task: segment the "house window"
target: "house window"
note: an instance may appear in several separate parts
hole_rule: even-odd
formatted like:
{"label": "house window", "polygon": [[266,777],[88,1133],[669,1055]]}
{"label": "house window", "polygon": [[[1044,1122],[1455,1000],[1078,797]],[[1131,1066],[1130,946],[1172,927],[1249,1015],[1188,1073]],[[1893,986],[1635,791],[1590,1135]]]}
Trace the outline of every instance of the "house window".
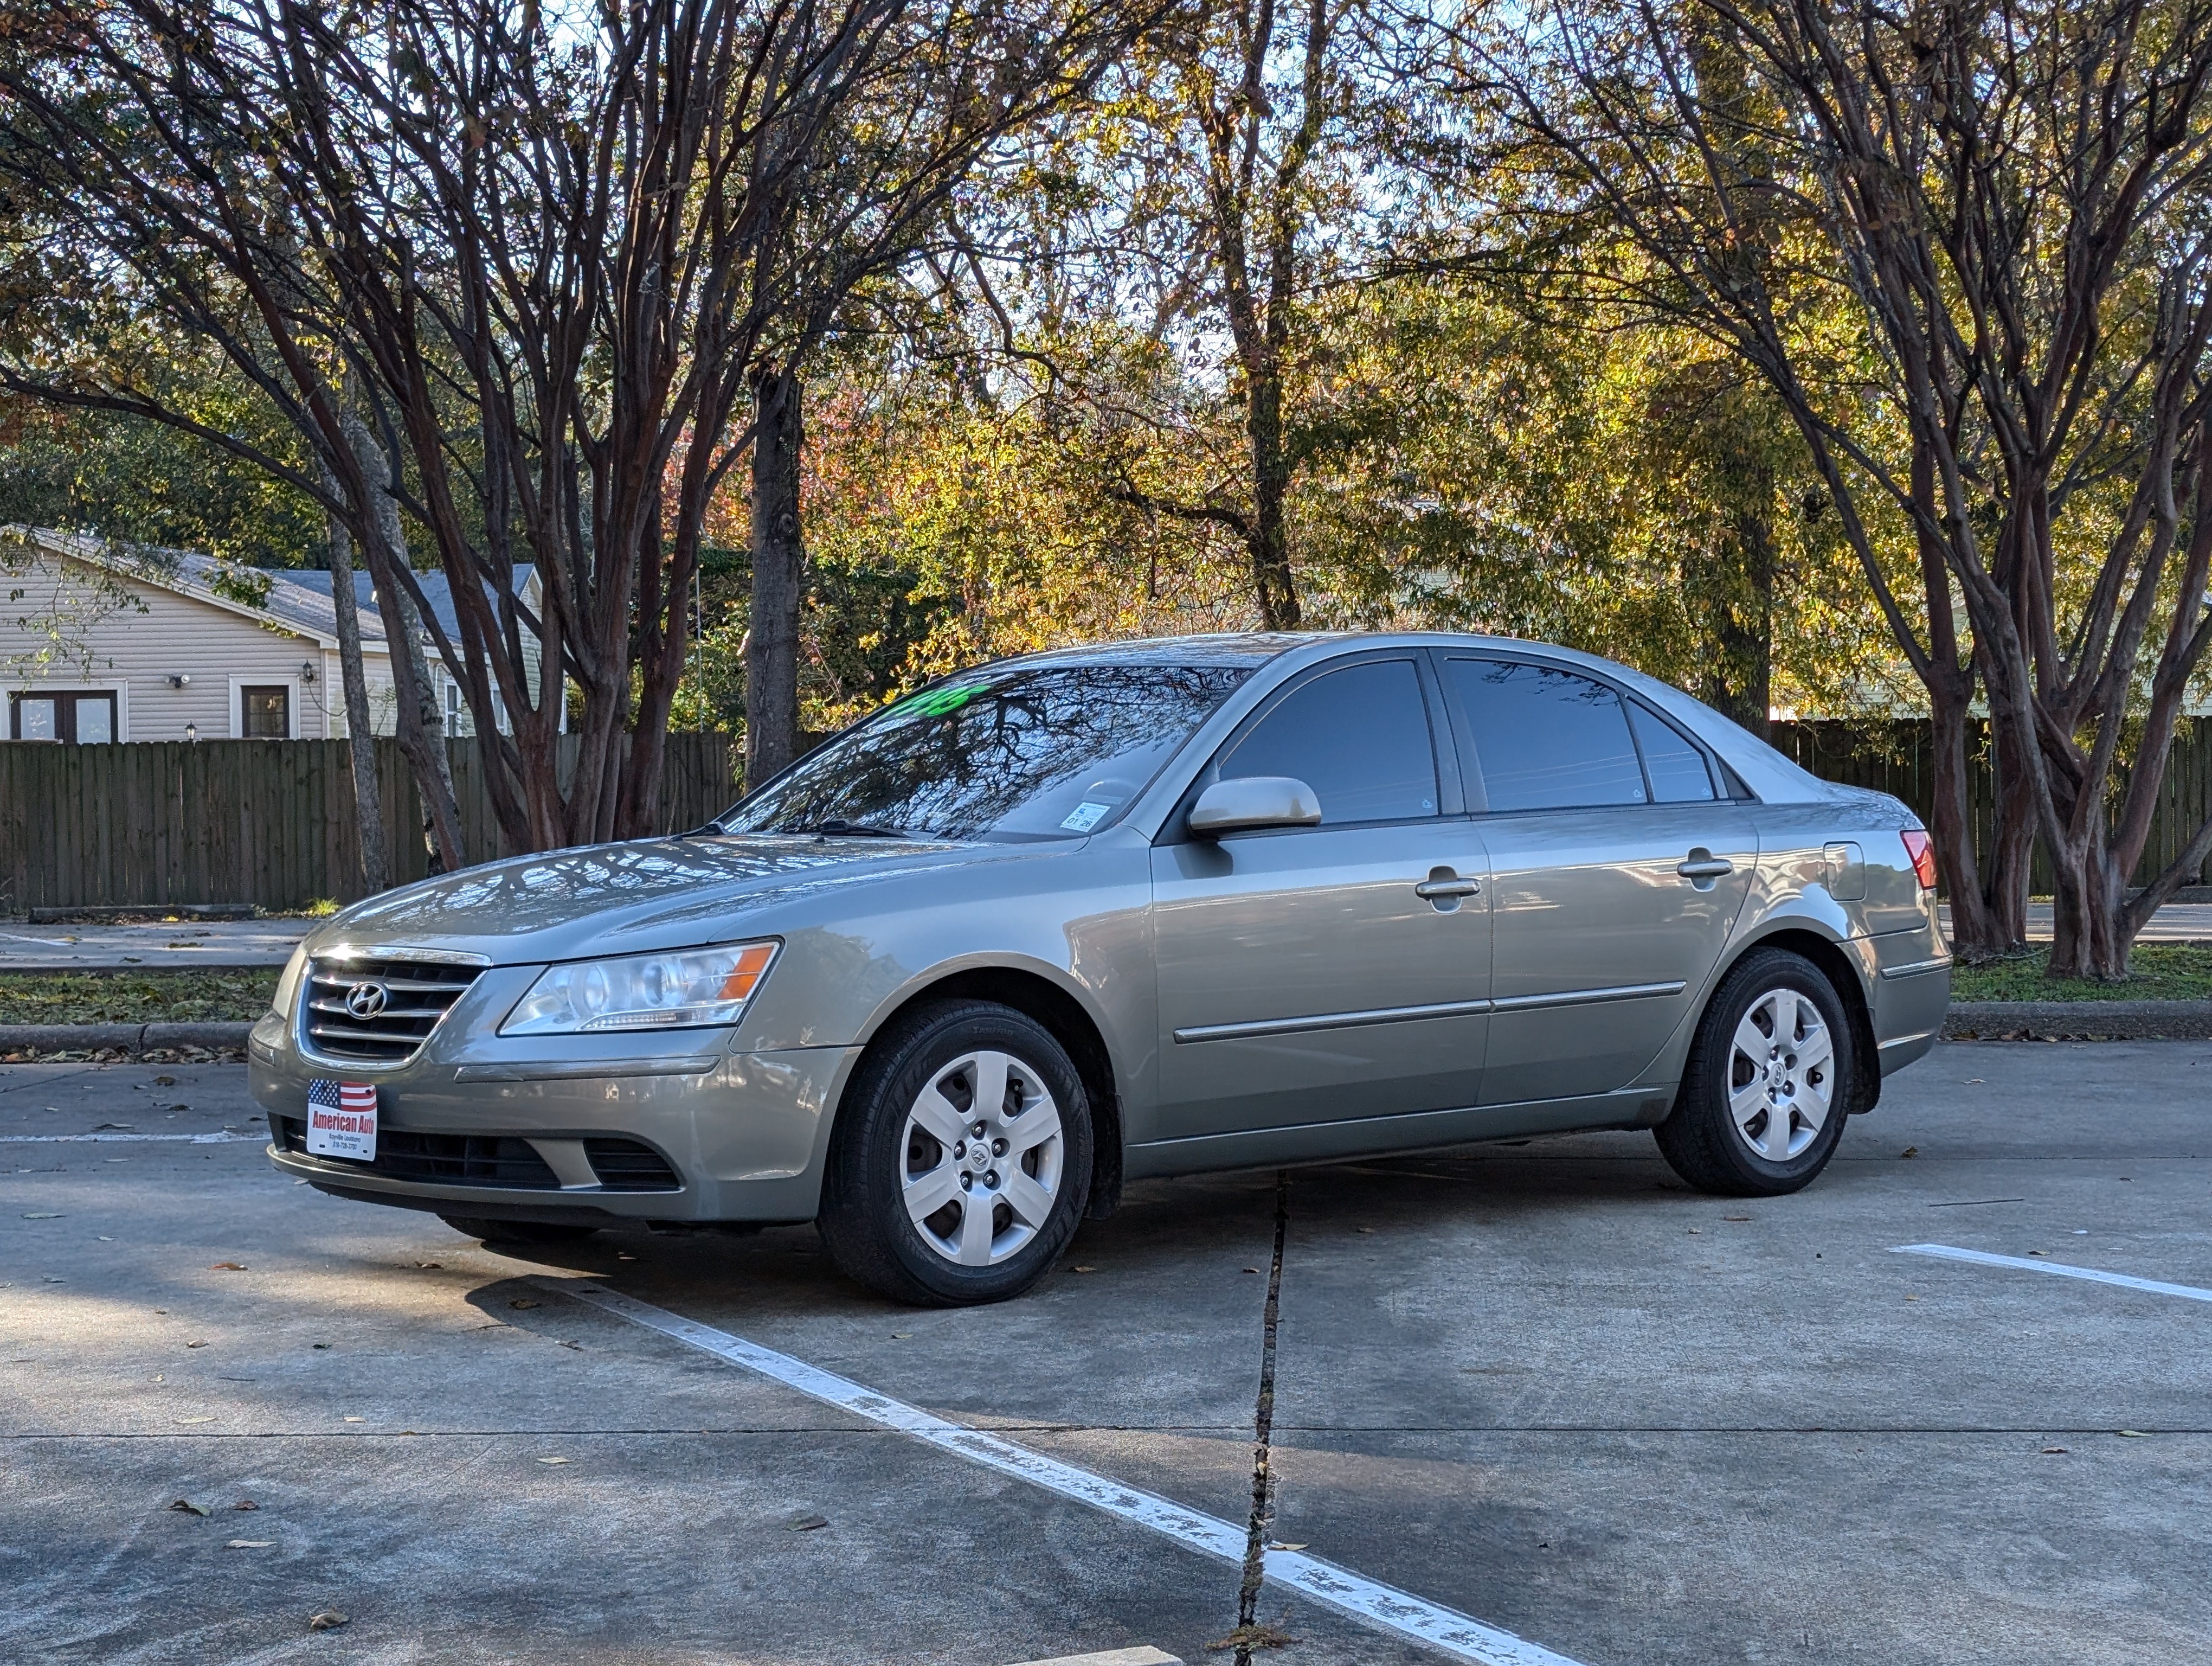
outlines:
{"label": "house window", "polygon": [[288,739],[290,735],[290,688],[287,685],[241,685],[240,691],[242,710],[241,734],[248,739]]}
{"label": "house window", "polygon": [[43,690],[9,693],[9,738],[17,740],[58,741],[65,744],[106,744],[115,740],[117,696],[110,690]]}

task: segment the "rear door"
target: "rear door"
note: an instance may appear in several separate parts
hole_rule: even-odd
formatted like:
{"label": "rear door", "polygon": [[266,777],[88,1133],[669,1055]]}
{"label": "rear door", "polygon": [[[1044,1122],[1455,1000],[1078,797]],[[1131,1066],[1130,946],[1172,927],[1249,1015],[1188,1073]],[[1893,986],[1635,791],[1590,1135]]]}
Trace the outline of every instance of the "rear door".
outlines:
{"label": "rear door", "polygon": [[1479,1091],[1487,1022],[1489,926],[1481,839],[1465,814],[1433,667],[1424,652],[1399,650],[1328,663],[1289,684],[1231,740],[1193,792],[1220,777],[1292,775],[1313,787],[1323,812],[1322,825],[1198,840],[1180,834],[1180,813],[1152,854],[1161,1036],[1161,1135],[1167,1140],[1473,1105]]}
{"label": "rear door", "polygon": [[1758,860],[1753,818],[1721,794],[1717,770],[1703,750],[1652,709],[1595,678],[1531,660],[1447,653],[1438,655],[1471,801],[1483,806],[1480,824],[1489,858],[1493,945],[1492,1014],[1482,1103],[1499,1104],[1606,1093],[1634,1082],[1682,1021],[1724,946]]}

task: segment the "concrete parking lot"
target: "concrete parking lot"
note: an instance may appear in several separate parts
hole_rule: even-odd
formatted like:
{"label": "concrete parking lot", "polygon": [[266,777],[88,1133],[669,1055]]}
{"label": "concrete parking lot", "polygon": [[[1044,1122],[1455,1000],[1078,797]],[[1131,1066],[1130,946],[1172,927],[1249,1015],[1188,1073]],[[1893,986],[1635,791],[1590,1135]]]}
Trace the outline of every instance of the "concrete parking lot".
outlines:
{"label": "concrete parking lot", "polygon": [[[1237,1623],[1239,1569],[1119,1515],[1059,1494],[548,1287],[582,1280],[1243,1531],[1277,1191],[1265,1174],[1142,1184],[1031,1298],[988,1310],[921,1313],[886,1307],[841,1281],[804,1228],[739,1238],[621,1232],[538,1260],[486,1250],[426,1216],[330,1200],[270,1170],[238,1066],[55,1065],[0,1070],[0,1659],[1003,1663],[1144,1642],[1196,1662]],[[1853,1124],[1828,1175],[1802,1196],[1738,1204],[1683,1190],[1643,1135],[1598,1135],[1296,1171],[1288,1188],[1272,1462],[1279,1487],[1271,1539],[1588,1666],[1753,1661],[2212,1663],[2212,1044],[1947,1044]],[[1355,1617],[1269,1579],[1258,1616],[1291,1639],[1262,1661],[1408,1663],[1453,1658],[1401,1628]],[[2018,1266],[1896,1253],[1916,1243],[1991,1253]],[[2185,1287],[2168,1292],[2046,1274],[2052,1265]]]}

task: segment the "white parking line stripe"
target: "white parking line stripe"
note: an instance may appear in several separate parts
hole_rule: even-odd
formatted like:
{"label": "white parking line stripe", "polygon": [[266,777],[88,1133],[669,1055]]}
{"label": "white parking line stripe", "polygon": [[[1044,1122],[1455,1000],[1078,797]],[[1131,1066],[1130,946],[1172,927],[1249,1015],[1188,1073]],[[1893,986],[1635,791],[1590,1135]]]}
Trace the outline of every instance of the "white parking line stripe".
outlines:
{"label": "white parking line stripe", "polygon": [[[779,1382],[822,1402],[988,1467],[1159,1532],[1180,1543],[1240,1567],[1245,1554],[1247,1529],[926,1412],[807,1363],[587,1281],[544,1277],[530,1280],[544,1289],[578,1299]],[[1504,1631],[1300,1552],[1266,1552],[1267,1578],[1337,1608],[1482,1666],[1575,1666],[1575,1663]]]}
{"label": "white parking line stripe", "polygon": [[144,1134],[100,1133],[76,1134],[0,1136],[0,1144],[97,1142],[101,1143],[165,1142],[206,1144],[246,1141],[267,1142],[266,1134],[230,1133],[226,1131],[206,1134]]}
{"label": "white parking line stripe", "polygon": [[2034,1271],[2059,1276],[2109,1284],[2134,1290],[2212,1303],[2212,1289],[2142,1279],[2130,1275],[2035,1259],[2010,1256],[1940,1244],[1894,1245],[1893,1253],[1911,1254],[1980,1264]]}

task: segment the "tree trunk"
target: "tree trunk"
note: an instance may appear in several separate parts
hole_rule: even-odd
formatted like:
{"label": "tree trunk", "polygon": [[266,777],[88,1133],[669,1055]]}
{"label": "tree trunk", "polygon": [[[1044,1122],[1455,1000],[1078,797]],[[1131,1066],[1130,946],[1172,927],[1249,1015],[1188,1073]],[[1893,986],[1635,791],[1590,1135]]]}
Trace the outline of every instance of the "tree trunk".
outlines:
{"label": "tree trunk", "polygon": [[[1768,737],[1771,702],[1771,647],[1775,555],[1770,515],[1746,508],[1731,517],[1728,548],[1690,572],[1687,591],[1701,651],[1696,691],[1698,697],[1761,739]],[[1771,471],[1759,471],[1771,502],[1772,485]]]}
{"label": "tree trunk", "polygon": [[763,370],[755,380],[757,423],[753,456],[750,536],[752,572],[744,666],[746,678],[745,788],[750,792],[788,764],[797,754],[799,623],[805,581],[805,556],[799,518],[803,430],[800,382],[794,369]]}
{"label": "tree trunk", "polygon": [[1247,426],[1254,476],[1254,514],[1247,539],[1252,587],[1265,629],[1293,631],[1300,626],[1301,611],[1288,552],[1284,513],[1291,470],[1283,446],[1280,372],[1278,364],[1247,365]]}
{"label": "tree trunk", "polygon": [[[360,853],[365,891],[372,895],[388,888],[392,883],[375,762],[374,722],[362,661],[359,618],[355,589],[351,538],[334,515],[328,520],[329,563],[356,808]],[[337,496],[338,483],[326,468],[324,472],[325,487]]]}
{"label": "tree trunk", "polygon": [[1965,678],[1943,679],[1942,687],[1931,686],[1932,806],[1930,833],[1951,908],[1951,941],[1958,956],[1969,963],[1994,958],[2008,951],[2013,942],[1987,905],[1974,847],[1971,812],[1970,684]]}
{"label": "tree trunk", "polygon": [[389,465],[362,419],[349,411],[343,419],[348,441],[373,492],[368,511],[378,532],[369,561],[390,648],[395,684],[397,737],[410,763],[429,819],[428,833],[441,866],[448,873],[468,865],[451,773],[444,714],[426,660],[421,618],[411,595],[393,575],[410,560],[398,503],[389,489],[376,490],[376,483],[389,480]]}

